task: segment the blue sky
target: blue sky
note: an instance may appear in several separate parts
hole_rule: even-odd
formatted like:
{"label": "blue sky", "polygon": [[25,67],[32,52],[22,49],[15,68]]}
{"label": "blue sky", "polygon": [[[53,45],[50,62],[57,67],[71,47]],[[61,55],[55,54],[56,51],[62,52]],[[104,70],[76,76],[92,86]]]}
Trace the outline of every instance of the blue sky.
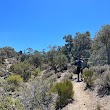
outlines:
{"label": "blue sky", "polygon": [[72,34],[74,38],[75,33],[78,32],[85,33],[83,32],[88,31],[91,33],[91,37],[93,38],[95,34],[101,27],[102,26],[106,24],[110,24],[110,0],[0,0],[0,47],[9,46],[14,47],[16,51],[23,50],[30,47],[34,49],[35,50],[42,51],[42,49],[48,49],[49,44],[50,45],[55,46],[53,45],[61,46],[65,44],[63,37],[65,35]]}

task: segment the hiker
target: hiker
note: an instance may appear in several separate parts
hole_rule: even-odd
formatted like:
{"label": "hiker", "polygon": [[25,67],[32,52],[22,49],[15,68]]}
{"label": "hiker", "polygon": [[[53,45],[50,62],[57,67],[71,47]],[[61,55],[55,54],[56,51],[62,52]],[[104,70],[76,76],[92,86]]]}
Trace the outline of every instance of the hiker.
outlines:
{"label": "hiker", "polygon": [[83,59],[82,58],[78,58],[80,59],[75,61],[75,65],[77,66],[77,70],[78,80],[79,83],[79,77],[81,72],[81,81],[83,81],[82,77],[83,71]]}

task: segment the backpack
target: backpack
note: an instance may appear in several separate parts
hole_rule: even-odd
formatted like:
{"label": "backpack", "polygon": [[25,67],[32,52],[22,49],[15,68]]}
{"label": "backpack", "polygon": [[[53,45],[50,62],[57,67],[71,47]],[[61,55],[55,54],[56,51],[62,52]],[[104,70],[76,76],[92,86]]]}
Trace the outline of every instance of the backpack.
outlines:
{"label": "backpack", "polygon": [[82,60],[78,60],[77,65],[77,67],[82,67],[82,66],[83,61]]}

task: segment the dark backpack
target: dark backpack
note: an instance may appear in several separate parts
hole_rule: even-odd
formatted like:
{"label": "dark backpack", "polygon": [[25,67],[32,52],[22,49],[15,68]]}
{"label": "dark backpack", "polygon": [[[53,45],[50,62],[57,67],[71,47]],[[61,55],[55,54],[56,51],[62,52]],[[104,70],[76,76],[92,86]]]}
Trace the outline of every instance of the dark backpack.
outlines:
{"label": "dark backpack", "polygon": [[80,60],[78,60],[77,65],[77,67],[82,67],[82,61]]}

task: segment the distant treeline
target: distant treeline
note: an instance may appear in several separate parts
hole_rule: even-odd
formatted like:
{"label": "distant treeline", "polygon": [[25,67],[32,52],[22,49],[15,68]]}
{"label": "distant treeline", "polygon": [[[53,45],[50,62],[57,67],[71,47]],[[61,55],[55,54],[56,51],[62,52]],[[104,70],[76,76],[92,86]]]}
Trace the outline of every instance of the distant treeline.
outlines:
{"label": "distant treeline", "polygon": [[91,38],[91,35],[88,31],[84,33],[77,32],[75,36],[73,36],[70,34],[68,35],[63,37],[63,38],[65,41],[65,45],[63,46],[56,46],[50,47],[49,51],[47,52],[46,53],[44,49],[42,52],[37,51],[36,49],[34,52],[32,48],[28,48],[24,51],[17,52],[11,47],[6,47],[0,48],[0,62],[3,63],[5,58],[9,58],[16,57],[16,59],[23,62],[23,61],[27,60],[37,67],[42,65],[42,63],[46,63],[50,64],[53,68],[57,68],[55,67],[59,66],[62,68],[63,68],[65,64],[69,63],[73,63],[76,58],[77,60],[80,56],[81,57],[88,61],[89,65],[99,65],[110,64],[110,25],[103,25],[99,31],[98,31],[94,37],[94,39]]}

